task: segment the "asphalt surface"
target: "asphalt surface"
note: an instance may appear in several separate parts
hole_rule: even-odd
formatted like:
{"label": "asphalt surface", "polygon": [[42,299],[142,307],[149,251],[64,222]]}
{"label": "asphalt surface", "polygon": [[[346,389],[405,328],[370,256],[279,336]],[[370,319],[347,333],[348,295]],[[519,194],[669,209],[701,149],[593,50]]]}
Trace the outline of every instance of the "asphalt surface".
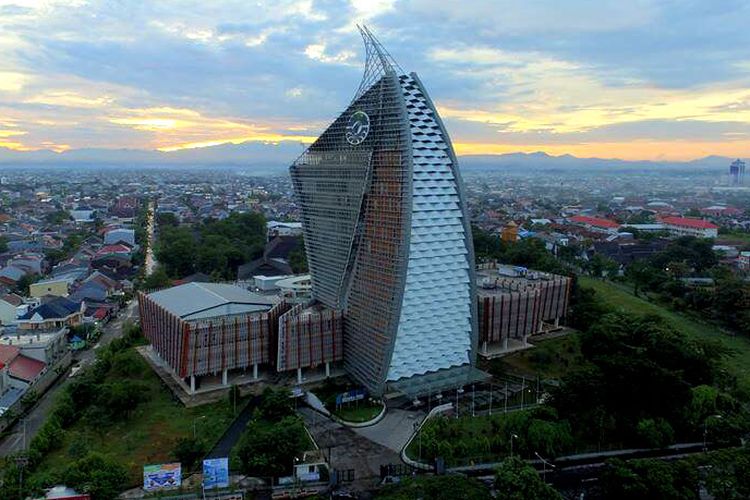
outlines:
{"label": "asphalt surface", "polygon": [[[69,376],[70,370],[68,370],[40,397],[36,405],[24,416],[8,429],[8,433],[0,442],[0,458],[23,450],[40,430],[52,408],[57,395],[61,389],[69,384],[72,380]],[[137,316],[137,300],[132,300],[129,305],[121,311],[117,318],[112,320],[106,325],[98,343],[91,349],[78,353],[74,356],[73,367],[77,362],[83,369],[94,361],[96,350],[122,335],[125,321],[134,321]]]}
{"label": "asphalt surface", "polygon": [[228,428],[213,448],[209,452],[205,458],[218,458],[229,457],[232,449],[241,437],[243,432],[252,418],[255,408],[257,408],[261,397],[255,396],[244,408]]}

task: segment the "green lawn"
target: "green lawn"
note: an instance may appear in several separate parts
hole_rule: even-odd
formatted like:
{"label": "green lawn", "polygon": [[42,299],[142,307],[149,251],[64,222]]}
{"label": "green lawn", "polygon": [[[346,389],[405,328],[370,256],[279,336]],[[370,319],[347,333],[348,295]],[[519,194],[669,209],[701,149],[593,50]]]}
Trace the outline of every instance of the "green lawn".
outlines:
{"label": "green lawn", "polygon": [[[197,435],[210,447],[215,443],[233,419],[231,406],[225,401],[189,409],[173,399],[171,393],[141,357],[131,348],[129,353],[137,362],[142,364],[139,374],[133,378],[145,384],[145,398],[127,420],[110,424],[101,422],[89,423],[83,418],[66,431],[59,448],[48,454],[36,470],[45,473],[60,471],[71,461],[87,451],[97,451],[114,457],[128,468],[132,486],[142,484],[142,465],[173,461],[172,449],[181,437],[192,437],[194,424]],[[107,379],[114,377],[111,373]]]}
{"label": "green lawn", "polygon": [[572,331],[565,336],[537,341],[531,340],[535,347],[488,361],[482,361],[482,368],[498,378],[506,373],[533,378],[539,377],[543,380],[559,379],[573,367],[582,364],[584,360],[580,350],[580,340],[578,331]]}
{"label": "green lawn", "polygon": [[581,286],[593,288],[601,299],[610,306],[623,312],[633,314],[656,314],[680,331],[692,338],[715,340],[733,351],[733,355],[729,356],[724,363],[727,371],[737,377],[739,386],[743,393],[750,394],[750,339],[739,336],[733,336],[723,331],[719,327],[676,312],[671,311],[660,305],[634,296],[628,287],[605,281],[583,276],[579,278]]}
{"label": "green lawn", "polygon": [[358,405],[354,403],[350,403],[332,412],[338,417],[348,422],[360,423],[369,421],[375,418],[383,410],[383,405],[377,402],[371,403],[365,400],[366,401],[360,401]]}

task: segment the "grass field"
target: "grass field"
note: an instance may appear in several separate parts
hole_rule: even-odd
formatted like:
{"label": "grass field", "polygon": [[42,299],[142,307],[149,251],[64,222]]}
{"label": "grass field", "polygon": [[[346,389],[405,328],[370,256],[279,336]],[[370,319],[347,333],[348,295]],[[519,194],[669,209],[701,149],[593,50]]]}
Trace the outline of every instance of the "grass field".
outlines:
{"label": "grass field", "polygon": [[564,375],[571,367],[580,365],[585,361],[581,355],[579,333],[572,331],[564,336],[537,341],[532,340],[535,347],[486,362],[482,362],[482,368],[495,376],[500,377],[505,373],[533,378],[539,377],[543,380],[558,379]]}
{"label": "grass field", "polygon": [[737,377],[739,386],[744,394],[750,394],[750,338],[734,336],[723,331],[718,327],[695,319],[680,313],[674,312],[658,304],[634,296],[626,286],[587,277],[579,277],[581,286],[593,288],[601,299],[612,308],[630,314],[653,314],[662,318],[678,330],[692,338],[701,339],[712,339],[732,350],[733,354],[726,359],[724,363],[726,370],[731,374]]}
{"label": "grass field", "polygon": [[142,365],[138,375],[133,377],[144,384],[145,399],[126,420],[110,424],[102,422],[86,422],[84,417],[65,432],[59,448],[47,455],[37,470],[46,473],[60,471],[72,460],[89,451],[94,451],[114,457],[128,468],[131,483],[134,487],[142,483],[142,465],[167,462],[174,460],[172,453],[176,443],[181,437],[192,437],[194,426],[196,434],[209,446],[215,443],[233,419],[232,409],[226,401],[194,408],[187,408],[174,400],[170,392],[140,356],[131,348],[129,356]]}

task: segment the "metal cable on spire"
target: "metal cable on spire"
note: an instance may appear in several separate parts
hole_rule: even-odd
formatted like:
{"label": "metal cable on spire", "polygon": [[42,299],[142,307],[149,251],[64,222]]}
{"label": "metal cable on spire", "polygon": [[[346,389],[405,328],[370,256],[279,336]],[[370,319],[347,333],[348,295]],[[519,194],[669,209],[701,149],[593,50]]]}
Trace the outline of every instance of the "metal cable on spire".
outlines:
{"label": "metal cable on spire", "polygon": [[394,73],[405,74],[405,72],[369,29],[364,25],[356,25],[364,41],[366,61],[363,77],[352,101],[356,100],[361,96],[384,75]]}

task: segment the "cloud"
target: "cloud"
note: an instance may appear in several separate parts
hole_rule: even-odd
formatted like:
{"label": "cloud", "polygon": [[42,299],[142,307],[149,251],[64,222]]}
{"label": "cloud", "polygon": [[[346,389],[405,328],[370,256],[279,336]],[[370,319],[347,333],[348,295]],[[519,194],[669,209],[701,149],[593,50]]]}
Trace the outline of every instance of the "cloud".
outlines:
{"label": "cloud", "polygon": [[[364,55],[354,23],[365,21],[406,70],[420,73],[459,147],[473,152],[540,149],[598,154],[608,147],[616,154],[697,154],[705,150],[742,152],[750,124],[750,45],[745,44],[750,3],[733,0],[722,3],[588,0],[521,2],[512,1],[339,0],[248,2],[242,0],[133,2],[0,0],[0,121],[1,141],[15,149],[52,147],[177,148],[240,141],[312,140],[346,105],[360,80]],[[628,140],[639,144],[626,151]]]}

